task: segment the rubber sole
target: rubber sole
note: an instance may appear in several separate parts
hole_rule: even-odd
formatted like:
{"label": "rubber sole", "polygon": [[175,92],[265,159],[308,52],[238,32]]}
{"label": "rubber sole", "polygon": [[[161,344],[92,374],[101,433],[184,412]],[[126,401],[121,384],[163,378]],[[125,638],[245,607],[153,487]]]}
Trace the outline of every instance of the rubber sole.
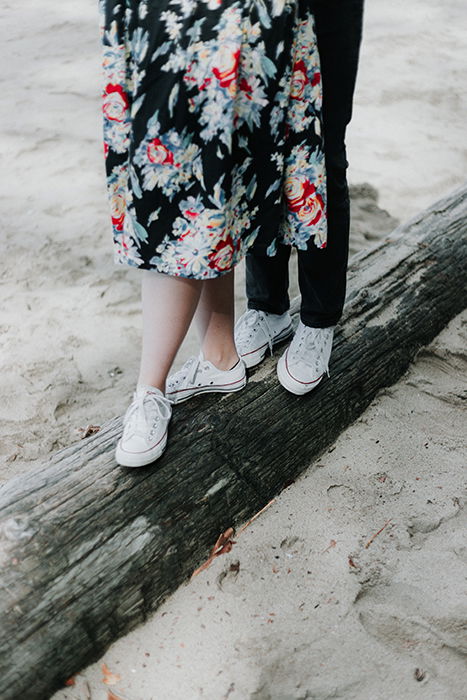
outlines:
{"label": "rubber sole", "polygon": [[247,383],[247,377],[238,386],[218,387],[210,385],[203,386],[192,390],[187,390],[186,395],[181,396],[181,397],[166,395],[171,404],[177,404],[182,403],[194,397],[195,396],[207,393],[222,393],[227,394],[239,391],[245,387]]}
{"label": "rubber sole", "polygon": [[129,453],[121,449],[119,439],[115,452],[115,459],[120,466],[135,468],[146,466],[153,463],[162,455],[165,450],[167,442],[167,431],[165,436],[161,442],[148,452],[135,454]]}
{"label": "rubber sole", "polygon": [[319,378],[313,382],[305,383],[293,378],[288,371],[286,361],[286,353],[284,353],[279,360],[277,364],[277,374],[279,382],[286,390],[295,395],[304,395],[310,392],[320,383],[324,376],[324,372]]}

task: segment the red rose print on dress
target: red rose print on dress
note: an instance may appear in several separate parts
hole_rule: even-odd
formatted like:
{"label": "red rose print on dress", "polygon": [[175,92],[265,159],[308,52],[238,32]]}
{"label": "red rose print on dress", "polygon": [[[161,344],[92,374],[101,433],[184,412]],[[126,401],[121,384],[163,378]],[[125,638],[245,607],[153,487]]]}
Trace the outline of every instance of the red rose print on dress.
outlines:
{"label": "red rose print on dress", "polygon": [[323,214],[325,205],[322,195],[318,193],[314,184],[310,180],[297,177],[289,177],[286,182],[285,187],[285,192],[289,210],[295,213],[300,221],[307,226],[315,225],[321,218]]}
{"label": "red rose print on dress", "polygon": [[209,268],[217,270],[226,270],[230,268],[236,251],[236,247],[231,236],[230,236],[225,240],[220,240],[214,251],[209,255]]}
{"label": "red rose print on dress", "polygon": [[127,117],[127,111],[129,108],[129,101],[127,95],[121,85],[108,84],[104,89],[103,102],[103,108],[104,114],[110,121],[124,122]]}
{"label": "red rose print on dress", "polygon": [[239,67],[240,51],[239,49],[234,52],[228,47],[221,47],[218,54],[218,65],[213,68],[213,72],[218,80],[221,87],[228,89],[229,93],[235,94]]}
{"label": "red rose print on dress", "polygon": [[122,232],[124,228],[125,215],[126,211],[126,206],[125,191],[120,182],[117,180],[113,183],[110,201],[111,217],[113,226],[116,232]]}
{"label": "red rose print on dress", "polygon": [[291,92],[291,98],[297,100],[303,99],[304,94],[306,85],[310,82],[307,75],[307,68],[303,59],[295,62],[293,69]]}
{"label": "red rose print on dress", "polygon": [[151,140],[147,146],[147,156],[150,162],[154,164],[168,164],[172,165],[174,161],[173,153],[163,144],[159,138],[155,138]]}
{"label": "red rose print on dress", "polygon": [[130,104],[128,96],[121,84],[108,82],[103,91],[103,102],[102,106],[104,119],[104,131],[105,157],[108,158],[109,154],[109,149],[116,153],[125,153],[129,143],[128,137],[130,126]]}

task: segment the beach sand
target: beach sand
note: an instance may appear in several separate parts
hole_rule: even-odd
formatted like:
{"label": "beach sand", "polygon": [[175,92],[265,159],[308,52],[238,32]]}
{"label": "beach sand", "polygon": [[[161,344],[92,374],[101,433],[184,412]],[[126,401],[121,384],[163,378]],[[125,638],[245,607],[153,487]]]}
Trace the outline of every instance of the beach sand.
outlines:
{"label": "beach sand", "polygon": [[[355,698],[361,700],[460,699],[467,676],[460,664],[461,636],[466,604],[459,589],[466,551],[462,540],[462,446],[461,401],[465,371],[466,315],[461,314],[423,351],[408,373],[395,385],[379,394],[365,414],[342,434],[329,454],[277,498],[276,502],[241,535],[231,553],[173,595],[147,623],[111,647],[102,659],[123,678],[113,689],[128,700],[221,699]],[[79,428],[99,424],[125,411],[136,381],[140,348],[140,271],[114,267],[104,178],[100,113],[100,54],[96,2],[83,0],[78,4],[25,0],[18,4],[6,0],[0,9],[0,32],[5,70],[1,72],[1,237],[6,263],[0,270],[0,481],[35,468],[57,449],[81,438]],[[461,184],[467,173],[464,3],[460,0],[415,0],[411,2],[372,0],[367,5],[353,120],[348,133],[349,180],[353,187],[351,253],[378,240],[394,226]],[[55,700],[86,698],[108,698],[100,673],[101,661],[78,676],[76,685],[55,695]],[[195,334],[191,331],[177,359],[177,367],[196,349]],[[237,278],[237,310],[244,310],[242,265]],[[387,526],[366,549],[363,544],[389,520]],[[229,570],[230,562],[241,562],[237,576]]]}
{"label": "beach sand", "polygon": [[[465,396],[467,316],[464,311],[428,347],[421,350],[415,363],[397,384],[383,390],[367,409],[305,474],[282,492],[263,514],[239,534],[230,553],[217,558],[210,567],[179,588],[146,623],[115,643],[101,660],[76,677],[76,685],[54,695],[54,700],[85,699],[88,687],[93,700],[106,700],[109,688],[119,698],[134,700],[224,699],[235,700],[329,700],[460,700],[465,697],[466,608],[465,583],[467,568],[465,494],[465,441],[462,455],[465,416],[461,409]],[[103,683],[102,663],[122,679],[110,688]]]}

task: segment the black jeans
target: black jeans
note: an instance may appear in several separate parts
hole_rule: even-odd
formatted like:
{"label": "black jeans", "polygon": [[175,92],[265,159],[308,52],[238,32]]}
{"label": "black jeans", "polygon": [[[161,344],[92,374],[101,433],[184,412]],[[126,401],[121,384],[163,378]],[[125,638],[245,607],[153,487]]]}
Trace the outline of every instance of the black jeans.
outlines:
{"label": "black jeans", "polygon": [[[322,76],[325,160],[327,173],[327,199],[328,233],[326,248],[320,249],[311,242],[306,251],[298,250],[299,285],[301,294],[301,320],[305,325],[319,327],[335,325],[341,317],[345,301],[349,247],[350,211],[349,193],[346,173],[348,166],[345,142],[346,128],[351,119],[353,99],[362,33],[364,0],[309,0],[313,4]],[[289,309],[288,283],[288,264],[291,250],[290,246],[280,245],[276,255],[272,257],[252,252],[246,255],[246,289],[249,308],[280,314]]]}

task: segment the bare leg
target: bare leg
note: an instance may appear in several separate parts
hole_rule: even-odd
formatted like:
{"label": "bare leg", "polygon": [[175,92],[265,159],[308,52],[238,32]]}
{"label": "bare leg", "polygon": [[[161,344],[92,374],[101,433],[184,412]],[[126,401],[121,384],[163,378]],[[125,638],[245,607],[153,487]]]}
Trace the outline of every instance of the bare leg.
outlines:
{"label": "bare leg", "polygon": [[188,279],[166,275],[152,270],[144,270],[142,280],[143,337],[140,369],[138,384],[146,384],[156,387],[165,392],[166,378],[176,355],[189,327],[197,306],[204,283],[199,280]]}
{"label": "bare leg", "polygon": [[213,363],[218,369],[225,370],[231,369],[239,360],[234,340],[234,270],[217,278],[204,281],[195,317],[197,329],[204,358]]}

